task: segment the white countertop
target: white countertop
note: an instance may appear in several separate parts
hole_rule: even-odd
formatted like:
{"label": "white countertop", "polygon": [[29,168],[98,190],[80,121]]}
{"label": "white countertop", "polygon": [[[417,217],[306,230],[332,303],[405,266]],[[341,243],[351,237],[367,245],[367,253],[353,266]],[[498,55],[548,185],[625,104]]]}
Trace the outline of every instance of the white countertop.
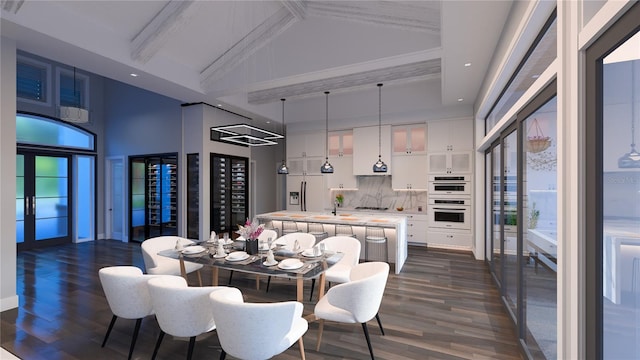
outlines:
{"label": "white countertop", "polygon": [[406,224],[407,219],[406,216],[398,214],[391,215],[385,212],[381,212],[376,214],[346,211],[339,210],[337,215],[333,215],[332,213],[318,212],[282,211],[267,213],[256,215],[256,218],[260,219],[283,220],[305,222],[314,222],[332,224],[341,224],[362,225],[386,227],[396,227],[397,225]]}

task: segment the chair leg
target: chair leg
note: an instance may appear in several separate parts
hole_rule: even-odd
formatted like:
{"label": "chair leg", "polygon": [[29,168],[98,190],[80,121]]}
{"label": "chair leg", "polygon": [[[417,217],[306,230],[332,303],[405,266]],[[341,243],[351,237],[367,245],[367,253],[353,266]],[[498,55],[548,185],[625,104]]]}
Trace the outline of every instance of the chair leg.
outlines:
{"label": "chair leg", "polygon": [[156,357],[161,343],[165,334],[164,331],[161,330],[155,346],[154,351],[152,355],[152,360],[154,360]]}
{"label": "chair leg", "polygon": [[299,343],[299,348],[301,356],[301,359],[304,360],[306,359],[305,355],[303,339],[301,336],[298,341]]}
{"label": "chair leg", "polygon": [[270,283],[271,279],[271,275],[270,277],[269,275],[267,283],[266,292],[270,291],[269,290]]}
{"label": "chair leg", "polygon": [[228,281],[228,285],[230,285],[232,280],[233,272],[234,271],[230,271],[229,279]]}
{"label": "chair leg", "polygon": [[318,337],[317,342],[316,351],[319,351],[323,332],[324,320],[320,318],[319,322]]}
{"label": "chair leg", "polygon": [[378,323],[380,329],[383,336],[385,335],[383,327],[378,313],[376,315],[376,319]]}
{"label": "chair leg", "polygon": [[189,345],[188,349],[187,360],[191,360],[196,338],[197,337],[194,336],[190,337]]}
{"label": "chair leg", "polygon": [[370,352],[371,358],[373,360],[375,359],[373,353],[372,345],[371,344],[369,335],[368,328],[366,323],[362,323],[363,330],[365,335],[368,347]]}
{"label": "chair leg", "polygon": [[315,285],[316,279],[312,279],[312,285],[310,293],[309,301],[312,301],[313,294]]}
{"label": "chair leg", "polygon": [[221,348],[220,360],[225,360],[226,358],[226,353],[223,348],[222,350]]}
{"label": "chair leg", "polygon": [[131,342],[128,359],[129,360],[131,359],[133,351],[135,346],[139,331],[142,320],[142,318],[140,318],[136,320],[136,322],[135,327]]}
{"label": "chair leg", "polygon": [[113,315],[107,330],[105,337],[101,346],[102,347],[104,347],[115,323],[117,318],[117,316],[115,315]]}

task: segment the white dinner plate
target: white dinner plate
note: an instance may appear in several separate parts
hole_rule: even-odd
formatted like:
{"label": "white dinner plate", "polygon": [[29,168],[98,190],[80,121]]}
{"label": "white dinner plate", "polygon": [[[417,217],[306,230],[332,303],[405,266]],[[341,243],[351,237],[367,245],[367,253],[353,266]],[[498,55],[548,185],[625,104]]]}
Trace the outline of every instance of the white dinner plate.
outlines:
{"label": "white dinner plate", "polygon": [[246,252],[242,251],[236,251],[238,252],[234,252],[225,257],[226,260],[229,261],[241,261],[246,259],[250,257],[249,256]]}
{"label": "white dinner plate", "polygon": [[202,252],[206,250],[204,247],[198,245],[196,246],[191,246],[187,247],[182,250],[182,253],[186,255],[195,254],[201,253]]}
{"label": "white dinner plate", "polygon": [[280,262],[276,261],[272,262],[274,263],[269,263],[265,261],[264,263],[263,261],[263,265],[266,266],[273,266],[278,264]]}
{"label": "white dinner plate", "polygon": [[297,259],[286,259],[281,261],[278,265],[279,268],[287,270],[291,270],[301,268],[304,264],[304,263]]}
{"label": "white dinner plate", "polygon": [[321,256],[321,254],[317,255],[314,254],[314,252],[313,248],[309,249],[306,249],[301,252],[302,255],[306,257],[316,257]]}
{"label": "white dinner plate", "polygon": [[229,255],[225,254],[217,254],[217,253],[212,257],[217,258],[225,258]]}

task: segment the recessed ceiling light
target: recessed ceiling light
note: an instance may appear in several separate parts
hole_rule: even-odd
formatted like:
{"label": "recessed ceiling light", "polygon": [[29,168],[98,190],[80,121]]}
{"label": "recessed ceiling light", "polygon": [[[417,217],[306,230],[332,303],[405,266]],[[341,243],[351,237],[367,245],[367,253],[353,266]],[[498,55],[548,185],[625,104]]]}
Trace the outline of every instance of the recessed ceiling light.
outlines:
{"label": "recessed ceiling light", "polygon": [[217,104],[217,107],[222,107],[222,104]]}
{"label": "recessed ceiling light", "polygon": [[272,122],[269,120],[267,120],[266,123],[269,124]]}
{"label": "recessed ceiling light", "polygon": [[130,73],[130,76],[133,77],[138,77],[139,75],[135,73]]}
{"label": "recessed ceiling light", "polygon": [[465,63],[464,66],[466,67],[470,67],[471,65],[471,63],[469,62],[467,63]]}
{"label": "recessed ceiling light", "polygon": [[457,101],[459,102],[461,102],[465,99],[461,98],[458,98]]}
{"label": "recessed ceiling light", "polygon": [[532,78],[537,79],[535,78],[539,78],[540,75],[539,74],[536,74],[532,75]]}

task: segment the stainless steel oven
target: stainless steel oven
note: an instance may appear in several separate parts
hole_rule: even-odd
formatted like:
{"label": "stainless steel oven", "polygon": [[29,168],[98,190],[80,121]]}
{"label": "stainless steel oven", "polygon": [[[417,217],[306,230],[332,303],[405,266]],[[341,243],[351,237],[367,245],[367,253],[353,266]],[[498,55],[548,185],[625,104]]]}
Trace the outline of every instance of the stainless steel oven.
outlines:
{"label": "stainless steel oven", "polygon": [[448,175],[433,175],[429,177],[429,192],[430,196],[438,196],[442,195],[451,196],[457,196],[461,195],[466,196],[470,196],[471,192],[470,178],[466,175],[458,175],[454,176]]}
{"label": "stainless steel oven", "polygon": [[466,197],[455,197],[451,196],[445,197],[431,196],[428,201],[428,205],[429,227],[436,228],[468,230],[471,230],[470,198]]}

